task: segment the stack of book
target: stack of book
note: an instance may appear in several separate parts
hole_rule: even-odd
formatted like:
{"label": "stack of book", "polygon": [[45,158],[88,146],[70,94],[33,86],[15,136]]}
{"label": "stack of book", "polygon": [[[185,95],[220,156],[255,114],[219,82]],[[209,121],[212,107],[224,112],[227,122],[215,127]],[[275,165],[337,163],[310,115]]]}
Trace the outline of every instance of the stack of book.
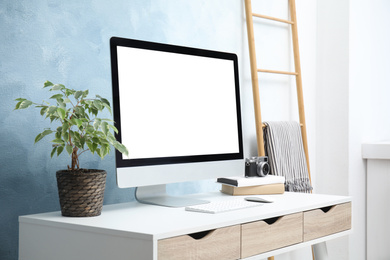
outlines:
{"label": "stack of book", "polygon": [[285,180],[285,176],[280,176],[269,175],[262,177],[245,177],[241,176],[237,177],[232,177],[218,178],[217,182],[222,184],[221,192],[226,194],[233,195],[253,195],[276,194],[283,194],[285,190],[285,185],[284,187]]}

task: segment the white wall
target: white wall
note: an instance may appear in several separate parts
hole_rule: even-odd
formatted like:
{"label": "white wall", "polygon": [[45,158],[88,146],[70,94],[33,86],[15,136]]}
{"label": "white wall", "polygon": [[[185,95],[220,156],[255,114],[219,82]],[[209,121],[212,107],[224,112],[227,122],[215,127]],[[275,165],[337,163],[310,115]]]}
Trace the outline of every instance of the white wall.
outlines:
{"label": "white wall", "polygon": [[317,130],[316,134],[317,146],[317,192],[325,192],[335,194],[348,194],[348,93],[349,76],[348,59],[349,38],[348,29],[349,1],[328,0],[326,1],[318,1],[317,50],[317,70],[318,74],[317,89]]}
{"label": "white wall", "polygon": [[[338,259],[366,259],[366,204],[365,200],[366,190],[366,167],[361,155],[361,143],[369,141],[390,140],[390,119],[389,115],[390,105],[388,101],[390,93],[388,72],[390,68],[390,39],[389,26],[390,2],[385,0],[356,0],[352,1],[318,0],[318,47],[317,52],[318,86],[317,99],[318,103],[317,128],[317,187],[320,192],[343,194],[350,194],[353,198],[353,233],[349,238],[349,255],[339,247]],[[335,244],[343,240],[336,240],[328,244],[329,254],[335,254]]]}
{"label": "white wall", "polygon": [[350,45],[349,52],[350,82],[349,89],[350,95],[349,109],[350,113],[349,120],[350,127],[349,136],[349,190],[354,199],[353,214],[354,233],[350,238],[350,259],[365,259],[366,253],[365,249],[366,225],[366,165],[361,156],[361,144],[365,142],[372,142],[386,140],[390,140],[390,104],[388,100],[390,96],[390,81],[389,77],[390,63],[390,35],[389,28],[390,2],[385,0],[355,0],[350,2]]}
{"label": "white wall", "polygon": [[[317,94],[315,98],[317,102],[316,121],[317,126],[316,130],[316,152],[317,158],[315,192],[322,193],[344,195],[348,195],[348,171],[349,151],[348,147],[349,121],[349,111],[348,107],[349,101],[349,55],[348,51],[349,45],[349,1],[345,0],[341,1],[337,0],[319,0],[317,8]],[[329,257],[331,259],[348,259],[348,238],[346,237],[327,242]]]}

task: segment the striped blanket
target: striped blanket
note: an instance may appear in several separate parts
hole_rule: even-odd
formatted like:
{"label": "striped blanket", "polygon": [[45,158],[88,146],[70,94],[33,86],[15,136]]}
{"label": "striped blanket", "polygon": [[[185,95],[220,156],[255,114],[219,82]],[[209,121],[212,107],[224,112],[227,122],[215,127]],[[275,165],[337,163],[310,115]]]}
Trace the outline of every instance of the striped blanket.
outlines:
{"label": "striped blanket", "polygon": [[271,170],[271,174],[279,176],[284,176],[286,180],[285,185],[285,191],[302,192],[309,193],[312,189],[310,182],[302,140],[300,123],[294,122],[286,122],[282,121],[280,122],[263,122],[266,126],[264,129],[264,139],[266,155],[268,156]]}

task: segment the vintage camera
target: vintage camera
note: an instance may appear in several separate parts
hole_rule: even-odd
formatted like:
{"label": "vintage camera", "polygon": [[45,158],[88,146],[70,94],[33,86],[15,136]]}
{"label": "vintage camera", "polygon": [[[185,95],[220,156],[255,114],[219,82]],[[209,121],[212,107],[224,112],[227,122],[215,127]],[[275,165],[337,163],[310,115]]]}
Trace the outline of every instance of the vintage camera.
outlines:
{"label": "vintage camera", "polygon": [[269,174],[270,170],[270,167],[268,163],[268,158],[267,156],[264,156],[260,157],[256,157],[246,158],[245,163],[245,177],[263,177]]}

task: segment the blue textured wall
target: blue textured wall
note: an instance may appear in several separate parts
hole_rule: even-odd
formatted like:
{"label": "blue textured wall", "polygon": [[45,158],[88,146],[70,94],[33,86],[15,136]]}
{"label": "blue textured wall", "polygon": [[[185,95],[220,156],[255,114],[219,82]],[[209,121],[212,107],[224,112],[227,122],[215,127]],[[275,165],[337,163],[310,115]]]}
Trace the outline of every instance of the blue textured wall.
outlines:
{"label": "blue textured wall", "polygon": [[[99,94],[111,100],[111,84],[109,46],[109,37],[117,36],[240,53],[243,23],[242,2],[235,0],[117,0],[113,1],[97,0],[70,1],[50,0],[1,0],[0,6],[0,156],[0,260],[18,259],[18,216],[35,213],[59,210],[55,176],[56,170],[65,168],[70,161],[68,156],[64,154],[57,158],[50,159],[50,142],[45,139],[34,145],[33,141],[36,135],[49,125],[36,110],[13,111],[15,98],[24,97],[39,102],[49,95],[42,90],[43,81],[48,80],[57,83],[62,83],[69,87],[80,89],[89,89],[91,93]],[[108,172],[105,204],[133,200],[132,190],[116,188],[114,159],[113,153],[102,161],[97,157],[84,155],[81,162],[83,168],[101,168]],[[200,189],[191,185],[178,186],[184,193],[189,188]]]}

